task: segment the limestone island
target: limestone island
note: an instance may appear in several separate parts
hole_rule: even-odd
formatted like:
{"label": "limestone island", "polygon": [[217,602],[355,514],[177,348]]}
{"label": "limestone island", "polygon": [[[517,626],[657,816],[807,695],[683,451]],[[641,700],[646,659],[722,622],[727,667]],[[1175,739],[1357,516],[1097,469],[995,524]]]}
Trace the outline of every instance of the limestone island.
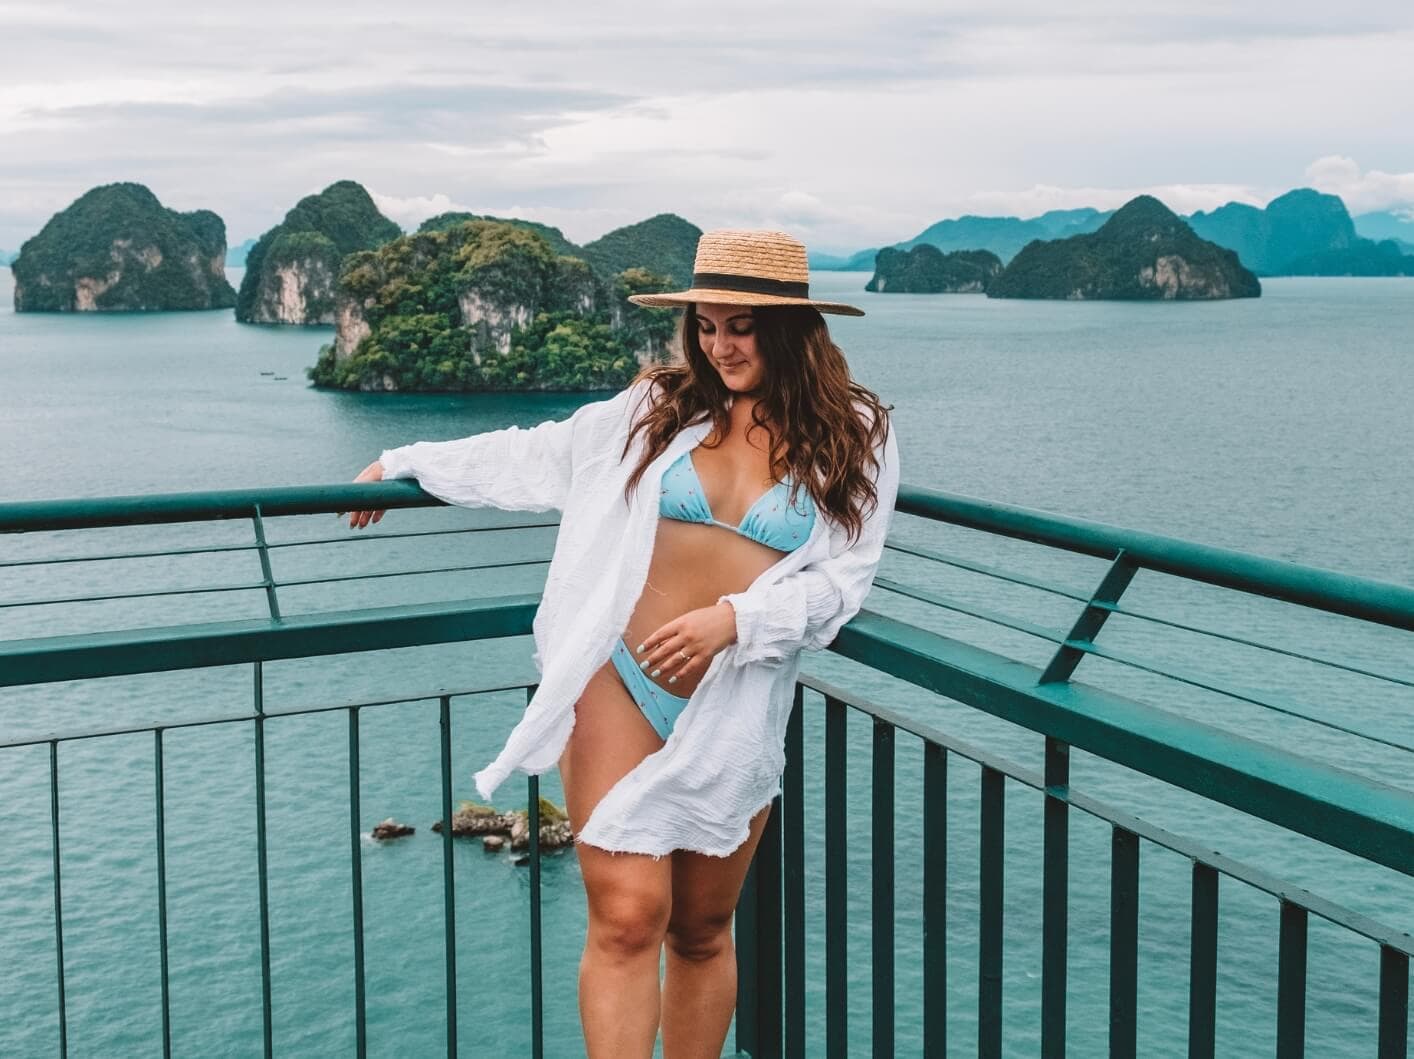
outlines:
{"label": "limestone island", "polygon": [[671,290],[680,281],[658,269],[678,266],[686,244],[689,263],[701,230],[670,214],[633,226],[636,241],[622,240],[615,255],[600,256],[615,272],[605,275],[583,258],[558,252],[549,239],[528,222],[448,218],[372,250],[355,253],[345,259],[336,290],[335,339],[306,373],[317,386],[368,391],[574,391],[622,389],[644,364],[667,361],[676,323],[673,310],[639,307],[626,300],[633,294]]}
{"label": "limestone island", "polygon": [[884,248],[877,253],[874,274],[865,287],[865,291],[895,293],[980,293],[985,291],[992,278],[1002,271],[1002,261],[996,254],[986,250],[959,250],[947,253],[930,244],[920,243],[908,250]]}
{"label": "limestone island", "polygon": [[184,213],[165,208],[148,188],[138,183],[115,183],[92,188],[65,209],[54,215],[36,235],[25,242],[11,266],[15,278],[14,309],[18,312],[205,310],[230,308],[235,302],[235,292],[225,277],[226,233],[224,221],[215,213],[206,209]]}
{"label": "limestone island", "polygon": [[247,252],[244,275],[236,304],[236,320],[245,323],[301,325],[327,325],[335,323],[335,286],[345,258],[354,252],[374,249],[402,235],[401,227],[380,213],[362,184],[345,179],[302,199],[287,212],[283,221],[263,234]]}
{"label": "limestone island", "polygon": [[1261,287],[1256,275],[1242,265],[1235,252],[1198,237],[1190,226],[1154,197],[1142,194],[1122,206],[1096,232],[1050,241],[1036,240],[1026,245],[986,289],[988,297],[1013,298],[1149,300],[1198,300],[1260,296]]}

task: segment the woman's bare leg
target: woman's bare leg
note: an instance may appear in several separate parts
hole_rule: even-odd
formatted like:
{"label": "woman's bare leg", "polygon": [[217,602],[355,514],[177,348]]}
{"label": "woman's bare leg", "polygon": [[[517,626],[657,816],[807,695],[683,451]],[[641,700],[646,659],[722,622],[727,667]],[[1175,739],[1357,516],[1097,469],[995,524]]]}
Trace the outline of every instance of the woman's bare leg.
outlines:
{"label": "woman's bare leg", "polygon": [[769,804],[752,819],[747,840],[728,857],[720,858],[677,849],[672,855],[672,911],[666,937],[667,947],[666,975],[662,995],[663,1059],[719,1059],[736,1005],[737,966],[732,934],[733,915],[746,874],[771,810]]}
{"label": "woman's bare leg", "polygon": [[[635,1059],[652,1055],[660,1019],[660,957],[672,903],[672,858],[656,860],[641,854],[613,853],[577,842],[575,848],[587,894],[588,928],[578,979],[580,1016],[589,1059]],[[576,706],[576,724],[559,763],[572,829],[578,833],[604,795],[620,778],[663,744],[609,664],[590,680]]]}

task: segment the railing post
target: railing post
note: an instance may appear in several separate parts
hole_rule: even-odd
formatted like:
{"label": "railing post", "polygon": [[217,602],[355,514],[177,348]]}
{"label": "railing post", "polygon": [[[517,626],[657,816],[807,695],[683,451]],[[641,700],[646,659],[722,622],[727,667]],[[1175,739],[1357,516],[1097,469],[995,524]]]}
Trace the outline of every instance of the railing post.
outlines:
{"label": "railing post", "polygon": [[1213,1059],[1215,1051],[1216,994],[1219,876],[1214,867],[1195,860],[1192,875],[1191,949],[1190,977],[1189,1059]]}
{"label": "railing post", "polygon": [[273,1035],[268,880],[268,851],[266,827],[264,740],[263,663],[257,660],[254,664],[254,704],[255,708],[254,733],[259,913],[262,987],[263,1051],[265,1059],[273,1059]]}
{"label": "railing post", "polygon": [[873,839],[871,853],[872,885],[872,950],[873,992],[872,1014],[873,1054],[877,1056],[893,1056],[895,1043],[894,893],[895,887],[894,865],[895,851],[894,816],[895,785],[894,774],[895,733],[893,725],[881,718],[875,718],[873,728],[872,807]]}
{"label": "railing post", "polygon": [[62,904],[61,865],[59,817],[57,740],[50,740],[49,746],[51,813],[52,873],[53,879],[57,985],[59,1042],[61,1059],[67,1055],[67,1026]]}
{"label": "railing post", "polygon": [[1068,904],[1068,827],[1069,745],[1048,736],[1045,741],[1044,781],[1045,785],[1043,854],[1042,1055],[1049,1059],[1060,1059],[1065,1056]]}
{"label": "railing post", "polygon": [[737,1052],[757,1057],[759,1052],[758,1031],[758,974],[757,941],[758,925],[757,921],[758,905],[756,896],[757,882],[757,863],[754,857],[748,867],[733,918],[734,942],[738,964],[735,1045]]}
{"label": "railing post", "polygon": [[826,1053],[830,1059],[845,1059],[848,1053],[847,981],[848,964],[847,903],[848,898],[847,801],[846,707],[842,701],[827,694],[825,698],[826,719],[825,791],[826,1008]]}
{"label": "railing post", "polygon": [[1280,930],[1279,937],[1277,1059],[1300,1059],[1304,1056],[1307,959],[1307,935],[1308,915],[1306,909],[1284,899],[1280,905]]}
{"label": "railing post", "polygon": [[768,805],[768,816],[745,879],[734,918],[738,975],[735,1048],[757,1059],[780,1059],[783,1053],[782,1010],[782,886],[781,795]]}
{"label": "railing post", "polygon": [[[543,951],[541,902],[542,866],[540,842],[539,777],[531,774],[528,778],[528,809],[530,853],[530,930],[531,934],[530,961],[532,1011],[532,1039],[531,1046],[533,1059],[543,1059]],[[526,689],[527,706],[534,695],[537,685],[528,685]]]}
{"label": "railing post", "polygon": [[784,1051],[792,1059],[805,1059],[805,988],[806,966],[805,934],[804,803],[803,706],[804,685],[796,681],[792,712],[787,724],[785,743],[786,756],[781,813],[783,857],[783,918],[784,930],[783,963],[785,983],[784,1006]]}
{"label": "railing post", "polygon": [[367,1053],[364,948],[364,921],[361,849],[360,751],[359,708],[351,705],[348,710],[349,766],[349,778],[352,912],[354,939],[354,966],[356,1050],[359,1059],[364,1059]]}
{"label": "railing post", "polygon": [[1404,953],[1389,946],[1381,946],[1380,955],[1378,1043],[1379,1059],[1407,1059],[1408,1048],[1409,986],[1409,957]]}
{"label": "railing post", "polygon": [[443,818],[444,940],[446,1044],[448,1059],[454,1059],[457,1054],[457,993],[455,900],[452,839],[453,823],[451,792],[451,730],[450,695],[441,695],[439,699],[439,716]]}
{"label": "railing post", "polygon": [[1002,1055],[1004,882],[1005,774],[984,764],[981,776],[979,879],[979,918],[978,1059],[999,1059]]}
{"label": "railing post", "polygon": [[262,576],[271,618],[275,622],[281,622],[281,617],[277,594],[277,587],[274,579],[264,531],[261,506],[257,501],[253,508],[253,523],[257,549],[262,571]]}
{"label": "railing post", "polygon": [[782,864],[781,796],[777,795],[769,807],[767,820],[755,855],[756,947],[756,1051],[751,1054],[759,1059],[781,1059],[783,1052],[782,1009]]}
{"label": "railing post", "polygon": [[163,730],[159,727],[154,729],[154,758],[157,890],[162,1023],[163,1054],[166,1059],[171,1057],[171,1036],[166,879],[165,846],[165,807],[163,741]]}
{"label": "railing post", "polygon": [[1067,681],[1084,656],[1084,650],[1077,645],[1087,645],[1093,641],[1103,627],[1112,611],[1111,606],[1117,602],[1139,569],[1121,548],[1096,590],[1038,680],[1040,684]]}
{"label": "railing post", "polygon": [[1137,1046],[1137,999],[1139,868],[1140,849],[1138,835],[1116,825],[1112,832],[1111,888],[1110,925],[1109,1052],[1111,1059],[1135,1059]]}
{"label": "railing post", "polygon": [[941,1057],[946,1056],[947,1012],[947,953],[946,934],[947,914],[947,750],[936,743],[929,741],[924,743],[923,874],[923,914],[924,1056]]}

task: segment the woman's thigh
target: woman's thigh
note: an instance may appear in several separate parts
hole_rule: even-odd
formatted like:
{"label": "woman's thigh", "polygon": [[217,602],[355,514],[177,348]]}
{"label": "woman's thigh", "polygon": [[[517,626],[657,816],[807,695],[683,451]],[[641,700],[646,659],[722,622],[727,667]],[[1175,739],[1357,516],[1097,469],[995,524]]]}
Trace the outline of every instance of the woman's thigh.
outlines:
{"label": "woman's thigh", "polygon": [[[638,707],[609,662],[591,677],[575,707],[576,722],[559,763],[571,827],[577,835],[608,790],[647,756],[665,744]],[[614,853],[577,842],[575,848],[587,891],[591,916],[633,914],[633,909],[656,905],[665,911],[671,899],[671,858],[657,860],[644,854]]]}
{"label": "woman's thigh", "polygon": [[672,909],[669,930],[689,944],[707,939],[730,924],[746,875],[773,806],[769,803],[750,820],[748,836],[739,848],[726,857],[717,857],[685,850],[676,850],[672,855]]}

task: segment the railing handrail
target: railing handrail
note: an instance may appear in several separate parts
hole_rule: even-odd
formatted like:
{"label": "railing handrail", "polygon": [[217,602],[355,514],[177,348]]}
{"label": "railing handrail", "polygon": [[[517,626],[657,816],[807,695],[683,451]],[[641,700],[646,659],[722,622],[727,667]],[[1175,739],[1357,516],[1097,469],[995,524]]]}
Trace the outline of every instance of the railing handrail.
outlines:
{"label": "railing handrail", "polygon": [[1388,582],[1153,533],[916,486],[901,485],[895,510],[973,529],[1111,560],[1122,552],[1132,563],[1147,569],[1407,630],[1414,631],[1414,588]]}
{"label": "railing handrail", "polygon": [[[1109,560],[1121,554],[1143,568],[1414,632],[1414,587],[1373,579],[1135,529],[903,483],[899,488],[896,511]],[[8,502],[0,503],[0,533],[13,533],[246,518],[258,511],[266,517],[358,510],[444,506],[444,502],[423,491],[412,478],[374,483],[351,483]]]}

